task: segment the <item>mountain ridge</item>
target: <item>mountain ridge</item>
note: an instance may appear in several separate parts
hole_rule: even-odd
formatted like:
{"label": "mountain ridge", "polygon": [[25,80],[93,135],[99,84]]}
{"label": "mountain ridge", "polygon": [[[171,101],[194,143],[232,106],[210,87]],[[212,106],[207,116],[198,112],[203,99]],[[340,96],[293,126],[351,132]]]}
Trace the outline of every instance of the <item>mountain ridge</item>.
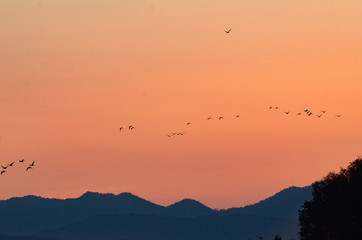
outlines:
{"label": "mountain ridge", "polygon": [[170,217],[192,218],[204,216],[219,215],[231,215],[236,214],[268,217],[287,218],[297,223],[297,211],[304,201],[311,199],[311,186],[302,188],[293,187],[282,190],[271,197],[252,205],[239,208],[232,208],[224,210],[220,210],[212,209],[198,201],[187,198],[165,207],[151,202],[131,193],[121,193],[117,195],[110,193],[106,194],[88,191],[77,198],[60,199],[52,198],[46,198],[30,195],[23,197],[16,197],[0,201],[0,233],[8,235],[33,235],[46,229],[56,229],[88,218],[96,215],[139,214],[147,214]]}

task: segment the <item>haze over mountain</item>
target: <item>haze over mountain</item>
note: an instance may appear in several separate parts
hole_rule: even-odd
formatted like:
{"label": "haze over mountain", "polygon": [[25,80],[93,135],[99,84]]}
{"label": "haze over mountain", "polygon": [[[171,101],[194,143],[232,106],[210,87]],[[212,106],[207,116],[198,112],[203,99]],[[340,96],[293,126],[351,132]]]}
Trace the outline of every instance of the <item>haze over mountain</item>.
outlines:
{"label": "haze over mountain", "polygon": [[[90,231],[82,231],[89,228],[95,231],[92,235],[97,236],[96,232],[102,232],[109,228],[123,236],[128,236],[132,239],[141,239],[146,236],[141,234],[145,229],[154,230],[155,236],[162,236],[166,238],[173,234],[181,239],[186,236],[183,228],[195,229],[194,235],[186,237],[191,240],[192,236],[199,237],[204,236],[209,228],[220,232],[229,231],[228,227],[235,219],[238,230],[235,236],[254,234],[257,230],[267,234],[273,234],[276,229],[290,235],[296,235],[297,229],[297,211],[304,201],[311,199],[311,186],[302,188],[296,187],[288,188],[256,204],[244,207],[224,210],[214,210],[197,201],[190,199],[185,199],[166,207],[158,205],[129,193],[122,193],[118,195],[87,192],[78,198],[61,200],[30,196],[0,201],[0,233],[11,235],[35,235],[41,232],[41,236],[53,237],[63,239],[64,232],[71,233],[75,231],[79,235],[73,235],[79,237]],[[124,229],[124,235],[119,224],[126,225],[131,223],[136,233],[132,235]],[[101,223],[111,221],[106,219],[113,219],[115,225],[107,225]],[[170,224],[170,228],[162,228],[162,223]],[[199,226],[205,226],[203,230]]]}

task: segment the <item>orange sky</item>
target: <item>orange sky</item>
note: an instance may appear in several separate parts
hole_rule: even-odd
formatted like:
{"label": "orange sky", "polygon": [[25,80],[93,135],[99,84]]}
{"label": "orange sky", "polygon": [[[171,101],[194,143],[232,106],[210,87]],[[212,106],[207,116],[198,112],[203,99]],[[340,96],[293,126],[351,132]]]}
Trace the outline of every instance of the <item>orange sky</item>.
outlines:
{"label": "orange sky", "polygon": [[[76,197],[87,190],[118,193],[128,191],[159,204],[167,205],[187,197],[196,199],[211,207],[224,208],[254,203],[288,186],[306,186],[319,179],[330,171],[344,167],[362,153],[362,2],[358,0],[351,1],[299,0],[226,0],[222,1],[130,0],[45,0],[41,1],[14,0],[0,2],[0,161],[3,165],[22,158],[37,162],[32,172],[25,173],[24,166],[16,165],[0,178],[0,199],[31,194],[52,197]],[[295,115],[306,107],[317,113],[324,109],[328,112],[322,118]],[[169,139],[165,134],[175,131],[186,131],[185,136]],[[120,133],[117,128],[133,124],[135,131]],[[209,116],[216,118],[222,115],[225,120],[204,120]],[[280,106],[280,111],[269,111],[268,106]],[[222,32],[231,27],[230,35]],[[288,110],[292,113],[288,115],[281,113]],[[336,119],[335,114],[344,114]]]}

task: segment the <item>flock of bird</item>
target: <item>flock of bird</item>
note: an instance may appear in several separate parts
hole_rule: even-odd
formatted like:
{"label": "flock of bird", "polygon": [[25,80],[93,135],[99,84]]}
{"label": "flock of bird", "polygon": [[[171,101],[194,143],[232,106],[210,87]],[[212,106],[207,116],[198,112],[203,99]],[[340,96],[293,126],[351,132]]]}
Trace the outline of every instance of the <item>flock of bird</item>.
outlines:
{"label": "flock of bird", "polygon": [[[12,162],[4,166],[2,165],[0,165],[2,169],[1,170],[0,175],[2,175],[7,172],[8,168],[13,167],[13,166],[15,163],[16,162]],[[35,162],[34,160],[32,163],[27,166],[26,171],[33,169]],[[26,161],[25,159],[22,159],[18,161],[20,164],[24,164],[25,160]]]}
{"label": "flock of bird", "polygon": [[[326,115],[326,111],[324,110],[319,111],[321,112],[315,113],[310,110],[310,109],[306,109],[302,111],[308,116],[310,116],[314,115],[319,118],[321,118],[325,113]],[[273,106],[269,107],[270,110],[275,109],[273,110],[277,110],[280,108],[278,107],[274,107],[274,109]],[[299,116],[302,115],[302,112],[297,112],[296,116],[297,115]],[[342,116],[343,115],[339,114],[334,116],[338,118]],[[290,115],[290,111],[284,111],[284,113],[288,115],[289,113]]]}
{"label": "flock of bird", "polygon": [[[297,112],[296,115],[298,116],[302,115],[303,112],[309,117],[313,115],[319,118],[320,118],[328,111],[324,110],[321,110],[321,111],[317,113],[313,112],[309,109],[305,109],[301,112]],[[187,133],[185,132],[172,132],[165,135],[169,138],[171,138],[175,136],[182,136]],[[269,109],[272,110],[278,110],[279,108],[278,106],[272,107],[274,106],[270,106]],[[133,130],[135,127],[131,125],[128,128],[128,130]],[[222,120],[225,118],[222,116],[220,116],[215,119]],[[292,113],[288,110],[289,111],[284,111],[285,114],[288,115]],[[212,119],[214,118],[210,116],[206,118],[207,121]],[[343,115],[339,114],[337,115],[335,115],[335,117],[339,118]],[[187,121],[186,126],[188,126],[192,124],[192,122],[188,122]],[[236,118],[238,118],[241,116],[239,115],[235,115]],[[120,131],[121,131],[125,128],[121,127],[120,126]]]}

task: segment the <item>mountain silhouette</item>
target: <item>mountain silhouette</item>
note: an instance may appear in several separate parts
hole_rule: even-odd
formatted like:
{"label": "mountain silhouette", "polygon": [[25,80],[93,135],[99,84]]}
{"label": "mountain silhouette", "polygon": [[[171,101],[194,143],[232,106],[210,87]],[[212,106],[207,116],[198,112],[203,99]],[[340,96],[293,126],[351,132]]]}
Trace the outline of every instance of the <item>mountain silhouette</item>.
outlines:
{"label": "mountain silhouette", "polygon": [[1,234],[0,235],[0,239],[3,240],[59,240],[57,239],[51,238],[47,238],[32,236],[12,236]]}
{"label": "mountain silhouette", "polygon": [[241,208],[231,208],[225,211],[228,214],[233,214],[237,213],[239,214],[254,215],[274,217],[279,217],[293,219],[298,220],[298,211],[304,203],[304,201],[312,199],[312,186],[307,186],[302,188],[293,186],[283,190],[277,193],[271,197],[261,201],[255,204],[246,206]]}
{"label": "mountain silhouette", "polygon": [[[0,201],[0,233],[8,235],[12,235],[25,236],[34,235],[47,230],[49,234],[51,230],[69,227],[73,224],[78,224],[82,226],[84,221],[91,219],[95,221],[99,216],[114,218],[119,218],[119,221],[126,221],[129,217],[135,221],[143,221],[146,216],[151,216],[156,220],[161,222],[166,219],[171,220],[180,221],[186,226],[197,228],[195,224],[196,218],[202,224],[207,224],[211,218],[220,222],[229,221],[229,217],[236,215],[240,222],[245,222],[252,217],[257,222],[253,222],[264,232],[270,226],[263,224],[263,220],[272,219],[276,220],[275,224],[284,223],[296,234],[297,230],[297,211],[304,201],[311,199],[311,188],[307,187],[303,188],[291,187],[280,192],[271,197],[256,204],[240,208],[234,208],[218,211],[210,208],[197,201],[190,199],[185,199],[166,207],[155,204],[130,193],[122,193],[118,195],[110,194],[104,194],[93,192],[87,192],[78,198],[64,199],[66,200],[44,198],[33,196],[18,197]],[[142,222],[138,222],[134,227],[143,227]],[[182,231],[177,226],[173,226],[173,229]],[[53,236],[51,234],[42,236]],[[205,218],[205,222],[200,220]]]}
{"label": "mountain silhouette", "polygon": [[166,208],[165,215],[173,216],[188,217],[193,217],[202,216],[206,215],[217,214],[217,211],[213,210],[210,208],[195,200],[189,199],[185,199],[183,200],[175,203],[171,205]]}
{"label": "mountain silhouette", "polygon": [[261,234],[266,239],[271,239],[278,234],[282,233],[287,239],[295,237],[297,231],[296,227],[291,225],[288,219],[254,216],[248,216],[236,214],[224,216],[217,215],[213,215],[189,218],[185,217],[177,217],[141,214],[137,215],[128,214],[126,215],[102,215],[94,216],[59,229],[43,231],[39,236],[52,237],[64,240],[103,240],[101,239],[114,240],[124,239],[133,240],[198,240],[202,239],[217,240],[236,240],[253,238],[254,239]]}

